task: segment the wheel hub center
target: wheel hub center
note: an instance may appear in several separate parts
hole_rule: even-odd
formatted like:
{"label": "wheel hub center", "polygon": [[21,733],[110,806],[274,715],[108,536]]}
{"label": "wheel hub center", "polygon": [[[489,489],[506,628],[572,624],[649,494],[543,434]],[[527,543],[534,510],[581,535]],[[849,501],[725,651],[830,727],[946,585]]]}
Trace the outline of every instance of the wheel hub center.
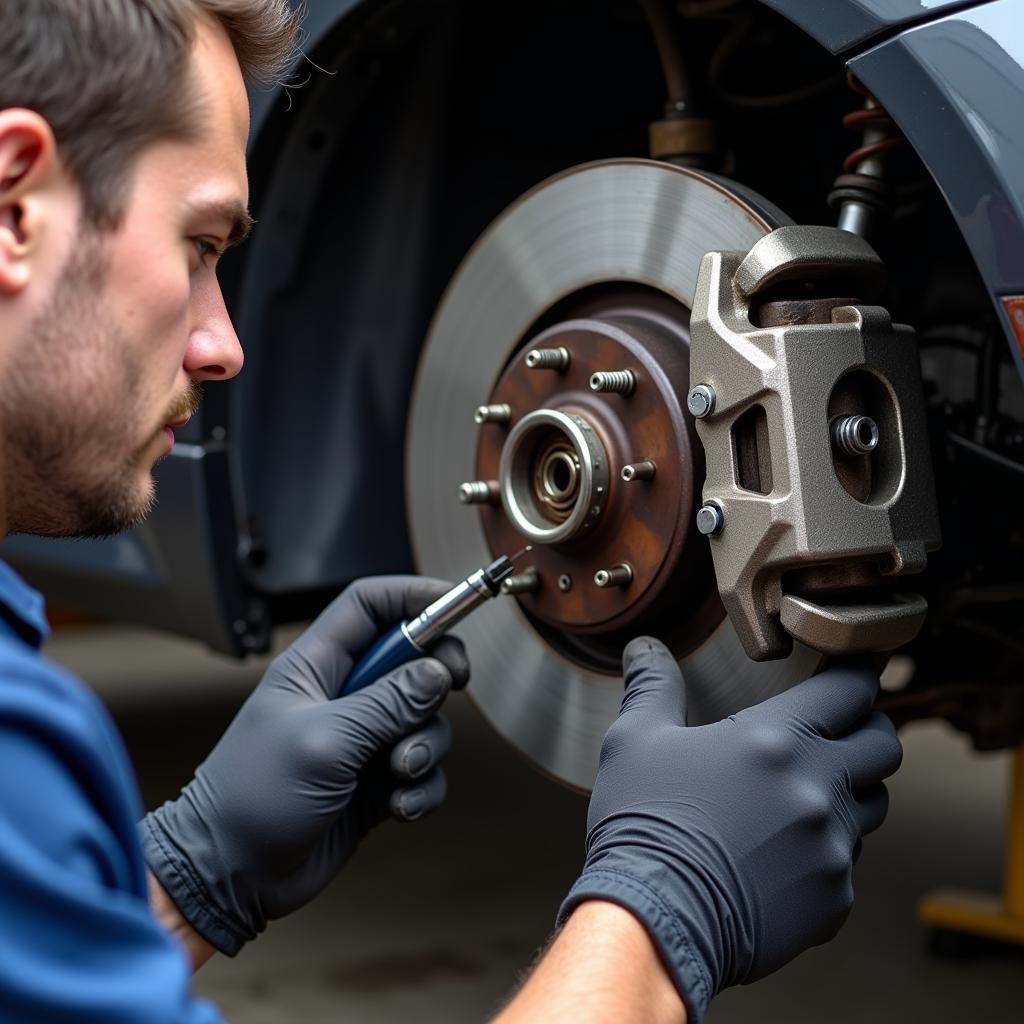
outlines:
{"label": "wheel hub center", "polygon": [[704,468],[686,404],[688,381],[686,309],[665,310],[612,302],[588,316],[565,320],[542,332],[511,359],[488,400],[491,408],[508,409],[508,416],[482,423],[476,462],[480,481],[491,481],[486,492],[501,499],[480,506],[481,520],[490,549],[496,553],[521,547],[524,539],[535,545],[528,570],[516,594],[527,613],[562,632],[580,635],[605,634],[653,622],[672,600],[678,621],[686,617],[688,601],[679,597],[682,590],[705,592],[707,580],[690,575],[684,588],[680,566],[700,569],[708,558],[692,524]]}
{"label": "wheel hub center", "polygon": [[550,509],[550,517],[558,522],[564,521],[567,512],[573,505],[579,490],[580,459],[574,450],[557,441],[544,452],[534,476],[534,488],[539,500]]}
{"label": "wheel hub center", "polygon": [[609,463],[605,448],[590,422],[572,411],[544,408],[528,413],[512,429],[504,445],[499,466],[501,500],[509,522],[523,537],[538,544],[554,544],[569,541],[591,530],[604,507],[609,488],[608,471]]}

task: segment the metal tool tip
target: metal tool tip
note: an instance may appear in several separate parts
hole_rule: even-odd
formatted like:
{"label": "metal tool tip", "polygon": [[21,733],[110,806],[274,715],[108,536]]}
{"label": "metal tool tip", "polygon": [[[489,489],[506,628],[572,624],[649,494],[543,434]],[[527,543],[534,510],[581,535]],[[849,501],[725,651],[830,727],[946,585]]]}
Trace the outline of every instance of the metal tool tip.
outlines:
{"label": "metal tool tip", "polygon": [[526,554],[533,550],[533,544],[528,545],[512,556],[511,555],[510,561],[515,562]]}

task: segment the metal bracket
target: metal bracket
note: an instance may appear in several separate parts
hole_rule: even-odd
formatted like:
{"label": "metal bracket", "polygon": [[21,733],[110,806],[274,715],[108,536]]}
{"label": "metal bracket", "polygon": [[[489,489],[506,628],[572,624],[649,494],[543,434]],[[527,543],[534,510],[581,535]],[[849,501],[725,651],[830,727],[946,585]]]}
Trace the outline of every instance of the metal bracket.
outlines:
{"label": "metal bracket", "polygon": [[[884,266],[865,240],[836,228],[787,226],[764,236],[748,253],[710,252],[702,260],[691,319],[691,382],[707,384],[716,395],[713,410],[695,423],[708,461],[703,499],[721,510],[722,528],[709,538],[720,594],[749,656],[757,661],[781,657],[790,651],[793,638],[830,654],[890,649],[914,637],[927,610],[923,598],[878,596],[884,578],[920,571],[940,540],[916,341],[912,328],[893,324],[885,308],[860,304],[860,296],[877,295],[884,281]],[[873,450],[854,457],[835,449],[830,425],[844,416],[867,416],[878,429]]]}
{"label": "metal bracket", "polygon": [[780,620],[783,627],[793,638],[814,649],[833,655],[892,651],[915,638],[927,615],[927,602],[918,594],[893,595],[892,603],[871,603],[836,605],[821,605],[807,598],[786,594],[782,599]]}

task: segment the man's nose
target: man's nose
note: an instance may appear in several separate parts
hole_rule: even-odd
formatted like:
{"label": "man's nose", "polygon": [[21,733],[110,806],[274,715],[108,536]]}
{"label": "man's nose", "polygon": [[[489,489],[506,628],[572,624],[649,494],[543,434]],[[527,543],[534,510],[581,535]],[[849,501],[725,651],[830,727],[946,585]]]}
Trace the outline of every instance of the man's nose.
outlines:
{"label": "man's nose", "polygon": [[183,366],[191,378],[198,380],[227,380],[237,375],[243,366],[244,358],[242,348],[227,310],[220,287],[212,281],[210,286],[193,296],[193,315],[188,347],[186,351]]}

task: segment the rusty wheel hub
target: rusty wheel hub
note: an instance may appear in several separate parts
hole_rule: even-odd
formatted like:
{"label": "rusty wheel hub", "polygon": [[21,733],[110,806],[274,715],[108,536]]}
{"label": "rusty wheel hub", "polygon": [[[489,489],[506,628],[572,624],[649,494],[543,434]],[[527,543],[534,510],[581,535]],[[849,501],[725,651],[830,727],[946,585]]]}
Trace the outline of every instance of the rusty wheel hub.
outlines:
{"label": "rusty wheel hub", "polygon": [[[497,482],[500,501],[480,506],[481,523],[491,552],[501,553],[532,543],[525,589],[516,596],[526,613],[552,629],[590,639],[576,650],[591,650],[598,659],[627,635],[664,625],[671,610],[675,646],[693,649],[721,619],[706,542],[693,526],[703,475],[703,458],[686,405],[688,386],[688,340],[685,309],[638,294],[630,303],[608,296],[590,316],[563,320],[541,333],[511,359],[488,400],[488,407],[508,407],[508,420],[481,424],[476,463],[477,479]],[[564,365],[545,366],[537,354],[564,351]]]}

